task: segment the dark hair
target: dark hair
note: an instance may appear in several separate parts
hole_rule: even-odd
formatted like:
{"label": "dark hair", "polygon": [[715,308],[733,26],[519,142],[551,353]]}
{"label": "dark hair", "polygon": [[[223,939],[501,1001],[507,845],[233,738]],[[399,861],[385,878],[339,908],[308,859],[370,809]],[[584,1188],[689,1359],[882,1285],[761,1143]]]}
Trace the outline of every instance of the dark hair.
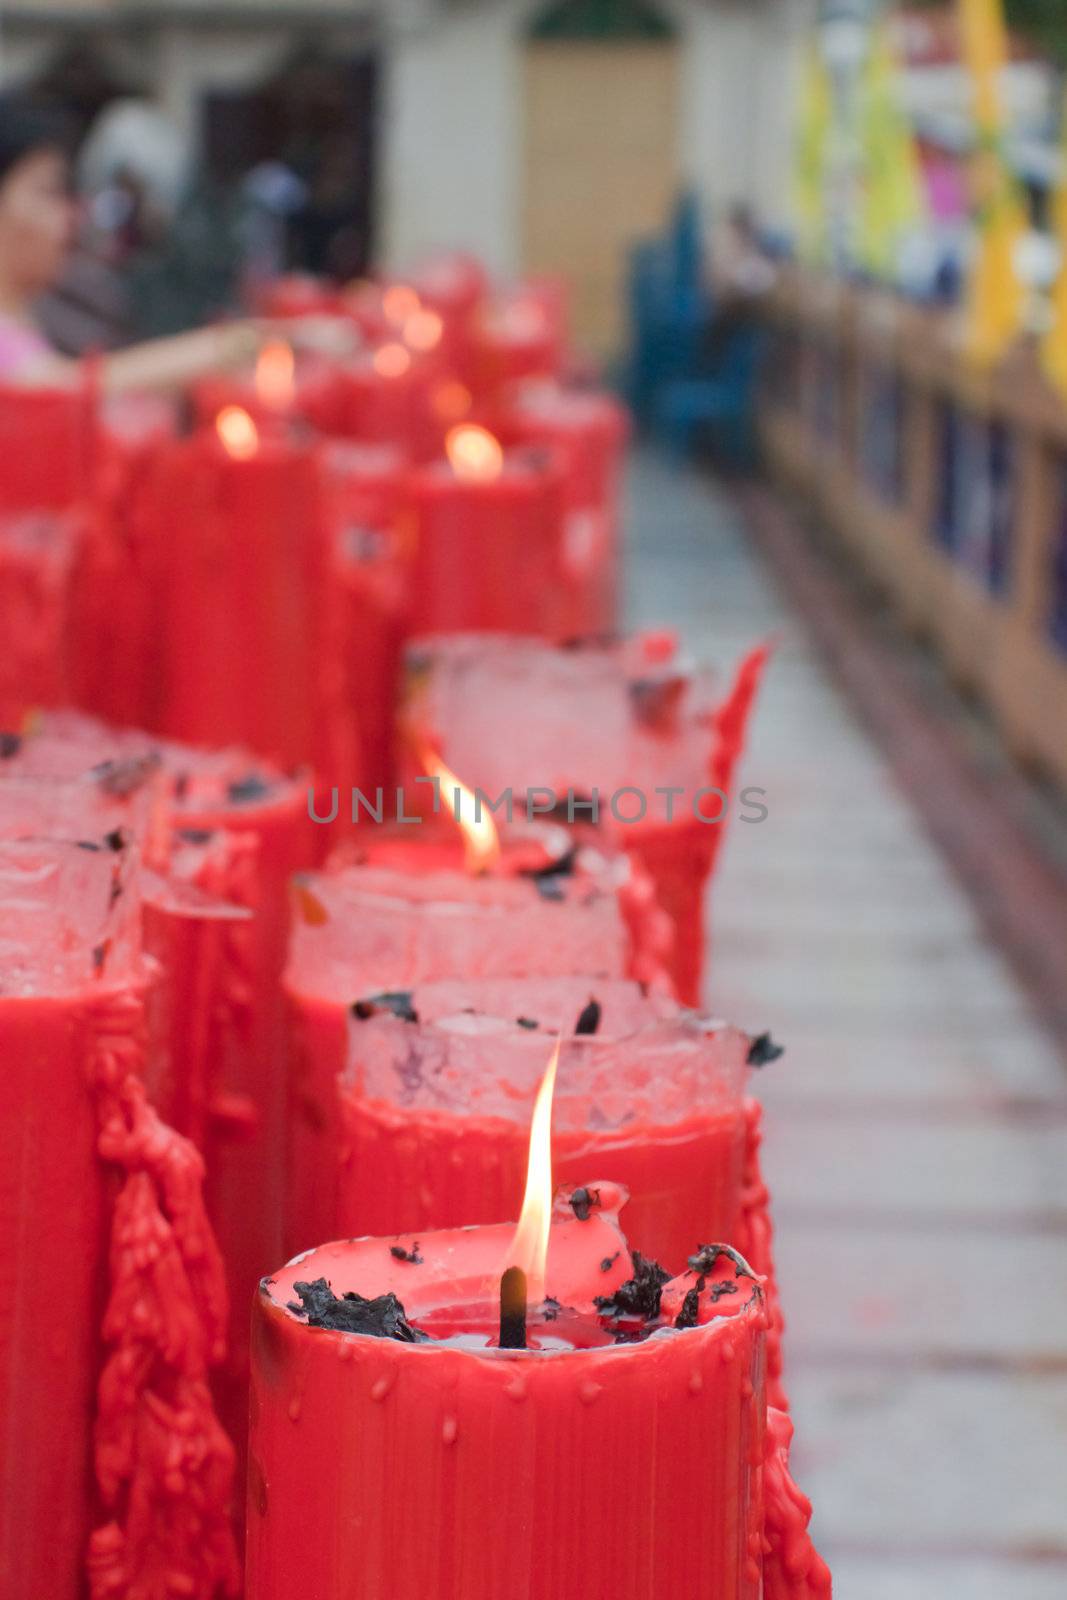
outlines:
{"label": "dark hair", "polygon": [[55,149],[69,155],[73,152],[75,140],[72,121],[61,108],[18,93],[0,94],[0,184],[4,181],[15,166],[26,157],[44,150]]}

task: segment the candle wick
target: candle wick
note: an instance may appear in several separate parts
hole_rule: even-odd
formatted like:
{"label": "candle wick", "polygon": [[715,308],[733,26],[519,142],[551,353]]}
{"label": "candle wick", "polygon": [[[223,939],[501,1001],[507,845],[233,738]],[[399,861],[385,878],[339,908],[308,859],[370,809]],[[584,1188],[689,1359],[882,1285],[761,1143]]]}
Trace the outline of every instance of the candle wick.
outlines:
{"label": "candle wick", "polygon": [[527,1280],[525,1272],[521,1268],[512,1266],[503,1273],[500,1285],[500,1326],[499,1345],[501,1349],[517,1350],[526,1349]]}

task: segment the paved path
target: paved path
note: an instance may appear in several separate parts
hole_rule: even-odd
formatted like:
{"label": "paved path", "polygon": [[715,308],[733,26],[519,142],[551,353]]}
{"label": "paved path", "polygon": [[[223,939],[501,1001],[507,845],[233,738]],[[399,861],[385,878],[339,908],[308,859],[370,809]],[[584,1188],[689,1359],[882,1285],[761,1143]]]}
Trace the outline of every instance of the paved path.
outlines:
{"label": "paved path", "polygon": [[677,621],[695,653],[726,664],[764,632],[783,637],[756,726],[744,780],[767,789],[768,820],[733,829],[715,899],[715,946],[709,996],[716,1010],[782,1038],[788,1052],[760,1081],[768,1115],[767,1168],[774,1195],[786,1316],[788,1379],[797,1419],[797,1473],[816,1504],[816,1535],[834,1569],[837,1600],[1063,1600],[1067,1593],[1067,1070],[997,950],[985,943],[975,915],[863,727],[821,669],[799,620],[787,613],[728,496],[653,457],[638,455],[631,484],[630,621]]}

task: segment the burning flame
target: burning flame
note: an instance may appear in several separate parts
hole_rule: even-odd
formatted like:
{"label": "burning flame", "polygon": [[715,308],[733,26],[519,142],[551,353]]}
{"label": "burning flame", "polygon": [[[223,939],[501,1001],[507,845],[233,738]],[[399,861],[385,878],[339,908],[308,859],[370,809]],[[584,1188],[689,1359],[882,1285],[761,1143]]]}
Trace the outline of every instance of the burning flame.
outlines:
{"label": "burning flame", "polygon": [[444,329],[443,319],[435,311],[420,308],[409,316],[403,324],[402,333],[405,343],[412,349],[419,352],[427,352],[434,349],[440,343]]}
{"label": "burning flame", "polygon": [[476,424],[459,424],[448,431],[445,441],[445,450],[455,476],[461,480],[487,482],[498,478],[503,468],[503,451],[499,441],[490,431]]}
{"label": "burning flame", "polygon": [[553,1196],[551,1137],[552,1103],[562,1038],[557,1040],[536,1097],[531,1124],[526,1185],[521,1216],[510,1247],[506,1266],[518,1266],[527,1277],[527,1304],[538,1305],[545,1299],[545,1274]]}
{"label": "burning flame", "polygon": [[478,798],[456,776],[432,750],[423,746],[418,753],[425,772],[438,780],[438,787],[447,809],[464,835],[466,868],[472,872],[485,872],[498,860],[500,855],[499,835],[491,814],[479,804]]}
{"label": "burning flame", "polygon": [[258,357],[255,372],[255,390],[260,401],[273,410],[283,410],[292,405],[295,395],[295,358],[291,346],[283,340],[265,344]]}
{"label": "burning flame", "polygon": [[412,287],[401,284],[395,284],[388,287],[382,295],[382,307],[386,320],[394,326],[401,327],[422,308],[419,295]]}
{"label": "burning flame", "polygon": [[405,346],[397,342],[391,342],[379,346],[374,353],[373,362],[375,370],[380,376],[390,378],[400,377],[410,369],[411,357]]}
{"label": "burning flame", "polygon": [[255,422],[247,411],[235,404],[221,409],[216,419],[216,432],[228,455],[235,460],[248,460],[255,456],[259,447],[259,435]]}

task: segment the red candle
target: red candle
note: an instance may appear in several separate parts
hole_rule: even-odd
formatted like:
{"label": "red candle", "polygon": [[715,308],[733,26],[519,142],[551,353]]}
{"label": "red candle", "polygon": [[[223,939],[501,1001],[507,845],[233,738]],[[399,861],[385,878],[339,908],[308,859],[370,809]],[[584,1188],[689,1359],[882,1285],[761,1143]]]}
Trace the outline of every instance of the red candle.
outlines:
{"label": "red candle", "polygon": [[473,335],[473,388],[481,398],[497,393],[509,384],[528,378],[551,378],[559,374],[564,354],[562,321],[550,297],[535,290],[527,292],[521,286],[486,305],[475,321]]}
{"label": "red candle", "polygon": [[[248,1545],[248,1600],[280,1600],[302,1590],[319,1599],[490,1600],[515,1592],[530,1600],[642,1600],[663,1586],[704,1600],[751,1600],[829,1594],[828,1575],[809,1545],[800,1497],[787,1513],[790,1554],[806,1586],[762,1588],[764,1545],[782,1543],[777,1493],[768,1525],[763,1464],[769,1451],[762,1374],[766,1318],[760,1289],[741,1258],[723,1247],[707,1246],[676,1279],[631,1256],[616,1219],[622,1191],[596,1183],[558,1206],[549,1228],[532,1219],[544,1246],[525,1274],[514,1265],[529,1236],[506,1225],[326,1245],[299,1258],[263,1286],[255,1309]],[[779,1488],[792,1487],[779,1454]]]}
{"label": "red candle", "polygon": [[644,897],[632,908],[620,886],[618,867],[586,852],[569,861],[570,873],[545,873],[544,846],[538,848],[537,876],[531,875],[529,843],[507,843],[491,876],[463,870],[463,845],[424,826],[410,828],[407,840],[369,831],[366,844],[372,863],[380,852],[392,864],[352,866],[339,861],[326,871],[301,877],[295,891],[295,921],[284,982],[290,1027],[290,1243],[294,1250],[336,1232],[336,1190],[340,1142],[338,1080],[345,1063],[349,1006],[364,995],[442,978],[574,974],[622,978],[633,968],[628,920],[641,929],[643,970],[654,971],[654,945],[660,934],[658,911]]}
{"label": "red candle", "polygon": [[445,426],[433,399],[442,380],[441,364],[434,354],[415,351],[399,336],[387,337],[376,346],[344,363],[337,370],[339,397],[337,432],[345,437],[369,443],[394,445],[419,461],[431,459],[440,450]]}
{"label": "red candle", "polygon": [[217,431],[203,432],[169,452],[155,487],[155,532],[163,552],[163,668],[154,727],[187,741],[212,745],[242,743],[285,768],[306,764],[325,774],[356,770],[355,730],[343,701],[343,663],[332,655],[339,634],[332,617],[337,598],[330,583],[329,544],[320,502],[321,476],[315,451],[278,434],[261,434],[247,413],[234,407],[220,414]]}
{"label": "red candle", "polygon": [[0,520],[0,612],[4,626],[4,644],[0,659],[0,727],[18,728],[29,711],[68,700],[71,676],[68,649],[71,621],[71,587],[85,521],[72,513],[53,512],[20,513]]}
{"label": "red candle", "polygon": [[448,433],[447,458],[429,464],[413,476],[410,492],[413,527],[412,628],[420,632],[484,629],[518,633],[543,633],[549,623],[554,590],[558,580],[563,531],[565,480],[561,464],[548,453],[535,450],[503,451],[494,435],[475,424],[459,424]]}
{"label": "red candle", "polygon": [[195,1142],[207,1160],[207,1203],[224,1253],[233,1300],[229,1352],[218,1390],[224,1418],[241,1436],[247,1405],[247,1306],[257,1281],[282,1249],[285,1072],[280,982],[288,931],[288,879],[310,861],[314,843],[303,784],[287,779],[242,751],[205,752],[110,728],[76,714],[58,713],[40,719],[36,732],[0,765],[0,831],[22,835],[43,825],[70,835],[116,833],[138,841],[152,868],[144,884],[144,943],[160,969],[148,1003],[148,1082],[156,1107],[169,1123]]}
{"label": "red candle", "polygon": [[310,424],[329,432],[340,423],[339,385],[335,364],[310,354],[297,358],[290,344],[282,338],[264,344],[253,367],[244,373],[231,374],[217,373],[201,378],[189,392],[195,419],[210,428],[224,410],[235,405],[248,413],[262,431],[298,423]]}
{"label": "red candle", "polygon": [[[143,1012],[147,975],[140,962],[135,850],[122,839],[88,833],[71,842],[21,839],[0,841],[0,1056],[5,1064],[0,1214],[10,1223],[0,1230],[0,1401],[5,1419],[0,1457],[0,1590],[11,1600],[66,1600],[82,1592],[85,1561],[93,1600],[114,1594],[212,1593],[234,1582],[236,1562],[228,1517],[234,1455],[212,1412],[206,1373],[221,1353],[225,1303],[221,1266],[201,1205],[201,1163],[190,1145],[160,1123],[145,1096]],[[57,1320],[41,1297],[43,1280],[62,1286],[63,1314]]]}
{"label": "red candle", "polygon": [[85,383],[66,389],[36,389],[24,385],[0,386],[0,458],[5,463],[0,483],[0,512],[11,513],[48,509],[67,510],[88,492],[96,451],[94,396],[91,384]]}
{"label": "red candle", "polygon": [[629,416],[622,404],[606,392],[570,389],[548,382],[522,384],[506,397],[497,416],[500,434],[508,444],[533,444],[550,450],[566,463],[566,515],[556,613],[552,632],[561,639],[612,633],[616,625],[620,503],[624,454],[629,435]]}
{"label": "red candle", "polygon": [[420,1232],[514,1217],[521,1208],[531,1110],[551,1041],[583,1019],[589,1032],[569,1041],[557,1079],[553,1124],[553,1167],[560,1181],[575,1184],[590,1171],[608,1172],[631,1192],[627,1233],[636,1248],[674,1270],[683,1266],[696,1237],[747,1240],[743,1188],[746,1124],[744,1093],[750,1039],[739,1031],[686,1012],[666,996],[644,996],[636,984],[575,976],[418,983],[394,1012],[368,995],[351,1009],[348,1064],[340,1086],[344,1129],[337,1227],[345,1235]]}
{"label": "red candle", "polygon": [[[704,951],[703,900],[735,795],[733,778],[767,652],[763,646],[747,656],[725,698],[719,698],[709,680],[686,669],[671,634],[643,635],[621,645],[560,649],[527,638],[458,635],[415,641],[410,648],[403,718],[413,735],[438,748],[444,761],[493,803],[509,792],[518,811],[564,817],[582,832],[628,854],[652,880],[659,903],[670,915],[676,931],[671,970],[679,997],[689,1005],[699,1002]],[[420,792],[410,773],[405,788],[415,805]],[[757,817],[764,790],[755,790],[753,806]]]}
{"label": "red candle", "polygon": [[361,766],[354,779],[367,792],[393,781],[393,731],[408,607],[408,567],[403,544],[401,519],[407,460],[398,447],[331,440],[324,448],[324,489],[341,641],[339,647],[345,670],[345,696],[358,728]]}

